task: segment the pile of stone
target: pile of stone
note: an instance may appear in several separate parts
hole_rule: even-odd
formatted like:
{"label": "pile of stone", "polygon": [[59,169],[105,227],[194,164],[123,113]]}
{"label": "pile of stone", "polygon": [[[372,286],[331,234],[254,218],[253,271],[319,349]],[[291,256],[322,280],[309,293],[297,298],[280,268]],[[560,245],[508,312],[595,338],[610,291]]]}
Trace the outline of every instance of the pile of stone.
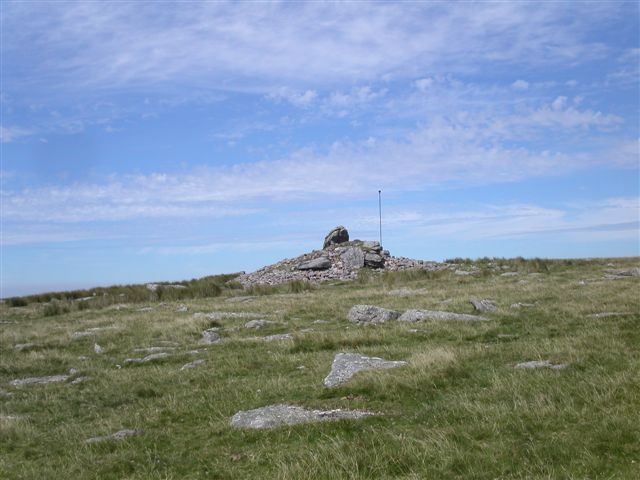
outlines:
{"label": "pile of stone", "polygon": [[243,274],[234,280],[239,282],[246,287],[257,284],[265,284],[272,285],[296,281],[305,281],[314,283],[332,280],[351,280],[356,278],[360,270],[364,268],[369,269],[374,272],[393,271],[410,269],[439,270],[447,267],[437,263],[391,256],[389,251],[383,249],[379,242],[375,241],[349,240],[349,234],[346,228],[342,226],[338,226],[330,231],[325,237],[322,250],[318,250],[290,259],[285,259],[275,264],[267,266],[248,274]]}

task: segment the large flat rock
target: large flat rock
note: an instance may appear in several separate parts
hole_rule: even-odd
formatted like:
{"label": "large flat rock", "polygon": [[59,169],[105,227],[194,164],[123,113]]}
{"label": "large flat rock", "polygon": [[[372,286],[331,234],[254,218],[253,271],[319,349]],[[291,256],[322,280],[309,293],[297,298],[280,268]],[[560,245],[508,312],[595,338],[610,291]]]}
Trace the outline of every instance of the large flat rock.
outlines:
{"label": "large flat rock", "polygon": [[338,353],[335,357],[329,374],[324,380],[324,385],[328,387],[335,387],[348,381],[352,376],[361,371],[396,368],[408,364],[404,361],[391,361],[376,357],[368,357],[353,353]]}
{"label": "large flat rock", "polygon": [[282,404],[278,404],[259,408],[252,410],[238,412],[231,419],[231,425],[238,428],[264,429],[297,424],[340,420],[347,419],[357,419],[375,415],[371,412],[360,410],[343,410],[339,409],[326,411],[320,410],[309,410],[301,407]]}
{"label": "large flat rock", "polygon": [[398,311],[370,305],[354,305],[347,314],[347,320],[354,323],[365,324],[375,324],[397,319],[401,315]]}
{"label": "large flat rock", "polygon": [[426,320],[441,320],[448,321],[446,320],[467,321],[484,321],[488,320],[486,317],[474,315],[456,313],[452,312],[427,310],[407,310],[397,319],[400,321],[414,322]]}

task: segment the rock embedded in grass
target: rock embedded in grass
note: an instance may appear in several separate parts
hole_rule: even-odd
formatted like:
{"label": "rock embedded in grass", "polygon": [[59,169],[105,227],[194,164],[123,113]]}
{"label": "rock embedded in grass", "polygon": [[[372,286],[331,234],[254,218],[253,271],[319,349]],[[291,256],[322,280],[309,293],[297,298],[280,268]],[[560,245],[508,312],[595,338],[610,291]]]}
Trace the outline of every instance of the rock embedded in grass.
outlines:
{"label": "rock embedded in grass", "polygon": [[36,344],[32,343],[25,343],[21,344],[16,344],[14,345],[14,349],[17,351],[25,351],[30,350],[36,347]]}
{"label": "rock embedded in grass", "polygon": [[376,357],[368,357],[353,353],[338,353],[335,357],[330,372],[324,380],[324,385],[328,387],[335,387],[348,381],[352,376],[361,371],[396,368],[408,364],[404,361],[391,361]]}
{"label": "rock embedded in grass", "polygon": [[486,317],[442,311],[420,310],[411,309],[413,310],[408,310],[401,315],[398,319],[400,321],[414,322],[426,320],[436,320],[445,321],[449,320],[462,321],[484,321],[488,320]]}
{"label": "rock embedded in grass", "polygon": [[483,312],[487,312],[495,310],[497,307],[496,303],[492,300],[488,299],[482,299],[478,300],[473,298],[470,302],[473,306],[476,311]]}
{"label": "rock embedded in grass", "polygon": [[72,375],[65,374],[61,375],[56,375],[40,377],[31,377],[20,379],[16,379],[9,382],[10,385],[15,386],[19,386],[39,384],[46,384],[50,383],[63,382],[69,379]]}
{"label": "rock embedded in grass", "polygon": [[343,410],[339,409],[323,411],[324,410],[309,410],[301,407],[282,404],[277,404],[246,411],[237,412],[231,419],[231,426],[238,428],[264,429],[297,424],[365,418],[375,414],[364,410]]}
{"label": "rock embedded in grass", "polygon": [[193,361],[182,366],[181,369],[182,370],[192,369],[205,363],[205,359],[198,359]]}
{"label": "rock embedded in grass", "polygon": [[258,319],[254,320],[251,320],[246,323],[245,323],[244,327],[248,329],[260,329],[268,326],[273,324],[274,322],[268,320],[262,319]]}
{"label": "rock embedded in grass", "polygon": [[564,363],[556,364],[551,363],[549,360],[536,360],[534,361],[530,361],[517,364],[513,367],[516,369],[531,369],[546,368],[553,369],[557,370],[567,368],[568,364]]}
{"label": "rock embedded in grass", "polygon": [[142,435],[145,431],[137,429],[124,429],[109,435],[103,436],[93,437],[86,440],[85,443],[89,444],[98,443],[111,440],[120,440],[131,437],[136,436]]}
{"label": "rock embedded in grass", "polygon": [[160,352],[162,353],[156,353],[148,355],[142,358],[128,358],[124,360],[124,363],[145,363],[150,362],[156,360],[165,358],[169,356],[169,354],[165,352]]}
{"label": "rock embedded in grass", "polygon": [[397,319],[400,315],[399,311],[368,305],[354,305],[347,314],[347,320],[354,323],[363,324],[373,324],[384,323],[384,322]]}
{"label": "rock embedded in grass", "polygon": [[216,328],[211,328],[213,329],[209,329],[202,332],[202,336],[201,343],[207,344],[211,344],[218,343],[222,340]]}

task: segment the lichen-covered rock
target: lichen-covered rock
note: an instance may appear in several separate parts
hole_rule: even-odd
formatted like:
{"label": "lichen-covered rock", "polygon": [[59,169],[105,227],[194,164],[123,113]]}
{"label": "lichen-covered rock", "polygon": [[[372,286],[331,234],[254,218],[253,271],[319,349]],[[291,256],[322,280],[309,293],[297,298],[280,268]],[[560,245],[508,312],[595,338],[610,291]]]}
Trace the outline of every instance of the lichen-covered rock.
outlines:
{"label": "lichen-covered rock", "polygon": [[275,322],[263,319],[257,319],[255,320],[251,320],[246,323],[245,323],[244,327],[248,329],[260,329],[270,325],[274,323]]}
{"label": "lichen-covered rock", "polygon": [[343,226],[337,226],[328,233],[325,238],[323,245],[323,250],[330,246],[339,244],[344,243],[349,241],[349,235],[347,229]]}
{"label": "lichen-covered rock", "polygon": [[335,357],[330,372],[324,380],[324,385],[328,387],[334,387],[346,382],[354,375],[359,372],[368,370],[396,368],[408,364],[404,361],[390,361],[375,357],[368,357],[353,353],[338,353]]}
{"label": "lichen-covered rock", "polygon": [[358,419],[373,415],[375,415],[371,412],[360,410],[343,410],[339,409],[326,411],[318,410],[308,410],[301,407],[279,404],[236,413],[231,419],[231,426],[238,428],[244,428],[259,429],[274,428],[286,425],[293,425],[297,424],[348,419]]}
{"label": "lichen-covered rock", "polygon": [[363,250],[357,247],[348,247],[341,253],[340,258],[342,262],[344,267],[351,270],[356,269],[356,270],[364,267],[365,261],[365,256]]}
{"label": "lichen-covered rock", "polygon": [[208,344],[212,344],[217,343],[221,341],[221,338],[219,334],[215,328],[211,328],[213,329],[209,329],[202,332],[202,336],[201,343]]}
{"label": "lichen-covered rock", "polygon": [[364,256],[364,262],[365,266],[372,268],[383,268],[385,263],[385,258],[380,255],[381,254],[367,252]]}
{"label": "lichen-covered rock", "polygon": [[347,314],[347,320],[354,323],[363,324],[375,324],[397,319],[401,315],[398,311],[370,305],[354,305]]}
{"label": "lichen-covered rock", "polygon": [[397,319],[400,321],[414,322],[426,320],[446,320],[469,321],[484,321],[488,319],[481,316],[442,311],[422,310],[407,310]]}
{"label": "lichen-covered rock", "polygon": [[473,298],[470,302],[473,306],[476,311],[483,312],[494,311],[497,307],[496,303],[492,300],[488,299],[482,299],[478,300]]}
{"label": "lichen-covered rock", "polygon": [[326,270],[331,268],[332,264],[330,260],[326,257],[320,257],[298,264],[296,268],[299,270]]}

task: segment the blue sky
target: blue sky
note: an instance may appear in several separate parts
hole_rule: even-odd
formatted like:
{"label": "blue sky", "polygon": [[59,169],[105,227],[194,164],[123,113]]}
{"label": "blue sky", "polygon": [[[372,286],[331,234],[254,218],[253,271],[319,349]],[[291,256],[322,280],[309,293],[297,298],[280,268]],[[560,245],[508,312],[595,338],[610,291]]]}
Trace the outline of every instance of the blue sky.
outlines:
{"label": "blue sky", "polygon": [[1,3],[1,136],[2,296],[119,283],[184,279],[256,268],[321,247],[324,235],[338,223],[347,226],[353,238],[378,238],[378,189],[383,191],[383,243],[394,255],[436,260],[461,256],[587,257],[640,255],[639,78],[639,8],[637,2],[430,2],[426,3],[215,2],[5,2]]}

